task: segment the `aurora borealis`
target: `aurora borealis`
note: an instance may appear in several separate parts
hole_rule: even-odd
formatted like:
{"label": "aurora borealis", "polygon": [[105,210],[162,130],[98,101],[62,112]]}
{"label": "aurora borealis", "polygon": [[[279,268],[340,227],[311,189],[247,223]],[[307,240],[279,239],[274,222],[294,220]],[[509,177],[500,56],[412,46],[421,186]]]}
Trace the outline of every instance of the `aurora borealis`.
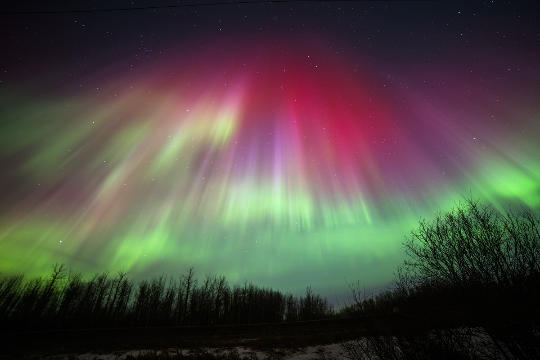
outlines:
{"label": "aurora borealis", "polygon": [[[68,14],[39,17],[10,16],[5,48],[13,49],[2,67],[0,145],[1,185],[0,230],[0,272],[23,272],[34,275],[46,273],[54,262],[63,262],[82,272],[126,270],[137,277],[179,273],[193,265],[199,274],[216,273],[226,275],[231,282],[247,282],[299,292],[308,284],[326,295],[346,291],[348,282],[359,281],[367,286],[380,286],[390,281],[402,257],[401,241],[422,217],[429,217],[469,194],[500,206],[509,203],[540,207],[540,102],[539,39],[526,10],[502,8],[481,5],[477,8],[427,4],[411,6],[363,3],[298,3],[195,8],[121,14]],[[42,37],[64,39],[32,47]],[[117,43],[106,43],[109,33],[118,35]],[[433,18],[415,18],[419,10]],[[28,25],[30,34],[21,35]]]}

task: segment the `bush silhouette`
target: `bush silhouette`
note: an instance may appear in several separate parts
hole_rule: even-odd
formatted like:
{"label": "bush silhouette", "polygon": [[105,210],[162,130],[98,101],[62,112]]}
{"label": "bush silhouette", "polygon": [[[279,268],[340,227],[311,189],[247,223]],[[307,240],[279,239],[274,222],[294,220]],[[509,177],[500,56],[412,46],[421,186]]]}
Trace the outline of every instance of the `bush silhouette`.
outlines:
{"label": "bush silhouette", "polygon": [[537,276],[540,271],[540,221],[532,211],[525,209],[520,212],[507,212],[503,215],[490,206],[480,204],[476,201],[470,199],[453,210],[439,215],[432,221],[421,220],[418,229],[414,231],[404,244],[408,260],[404,263],[405,273],[419,284],[433,283],[451,285],[482,284],[491,284],[504,287],[520,285],[529,278]]}
{"label": "bush silhouette", "polygon": [[[397,317],[401,333],[376,324],[372,330],[375,336],[349,344],[346,350],[353,359],[369,358],[375,354],[380,358],[405,359],[441,358],[442,353],[453,354],[450,358],[488,358],[533,359],[540,358],[540,347],[537,334],[540,317],[540,220],[532,210],[525,208],[515,211],[500,212],[493,207],[468,198],[452,210],[439,214],[431,221],[421,220],[418,227],[406,239],[403,245],[407,260],[397,270],[394,288],[370,297],[362,296],[358,286],[352,288],[355,304],[344,311],[365,315],[384,315]],[[486,344],[473,352],[469,351],[479,340],[486,340]]]}

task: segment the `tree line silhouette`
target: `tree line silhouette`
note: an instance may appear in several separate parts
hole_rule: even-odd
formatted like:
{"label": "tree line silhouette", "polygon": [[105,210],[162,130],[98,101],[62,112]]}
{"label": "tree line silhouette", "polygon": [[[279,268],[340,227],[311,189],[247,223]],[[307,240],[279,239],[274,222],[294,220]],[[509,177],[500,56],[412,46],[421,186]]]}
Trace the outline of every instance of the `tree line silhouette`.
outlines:
{"label": "tree line silhouette", "polygon": [[106,273],[97,274],[87,280],[80,274],[70,274],[63,265],[55,265],[50,277],[26,280],[22,275],[5,277],[0,280],[0,326],[7,329],[79,328],[108,327],[196,325],[231,324],[290,321],[321,319],[330,316],[333,312],[327,300],[316,294],[308,286],[304,296],[295,296],[249,284],[231,287],[224,276],[207,276],[202,281],[195,278],[193,267],[177,280],[164,276],[136,283],[131,280],[122,272],[112,276]]}

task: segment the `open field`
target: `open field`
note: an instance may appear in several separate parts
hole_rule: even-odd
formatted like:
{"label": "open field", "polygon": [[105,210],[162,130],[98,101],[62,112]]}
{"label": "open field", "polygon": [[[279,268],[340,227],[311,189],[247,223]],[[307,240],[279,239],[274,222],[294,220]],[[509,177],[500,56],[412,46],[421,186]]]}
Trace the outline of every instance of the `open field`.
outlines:
{"label": "open field", "polygon": [[376,359],[470,359],[496,360],[501,359],[537,359],[540,354],[540,333],[535,333],[531,336],[517,333],[515,329],[497,329],[478,326],[461,327],[418,321],[399,315],[381,317],[366,317],[362,319],[341,319],[244,325],[198,326],[147,328],[104,329],[46,332],[3,333],[2,338],[6,341],[0,358],[13,359],[82,360],[158,360],[162,359],[249,360],[326,360],[349,359],[353,360]]}
{"label": "open field", "polygon": [[[293,323],[275,323],[240,325],[129,328],[23,332],[5,332],[1,334],[3,341],[3,358],[38,355],[42,356],[69,353],[101,353],[135,349],[154,349],[175,348],[190,349],[214,347],[233,347],[240,346],[263,350],[277,347],[286,348],[295,348],[347,341],[372,333],[374,328],[382,325],[397,332],[405,326],[401,317],[383,318],[372,317],[360,320],[342,319],[297,322]],[[421,330],[422,326],[418,323],[417,330]]]}

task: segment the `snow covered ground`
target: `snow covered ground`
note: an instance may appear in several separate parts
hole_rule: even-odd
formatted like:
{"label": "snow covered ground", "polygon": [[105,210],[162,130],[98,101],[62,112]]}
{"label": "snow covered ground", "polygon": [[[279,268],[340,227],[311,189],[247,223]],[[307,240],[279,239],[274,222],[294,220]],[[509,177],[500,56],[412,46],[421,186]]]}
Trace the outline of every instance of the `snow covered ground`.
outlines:
{"label": "snow covered ground", "polygon": [[[259,360],[272,359],[294,360],[333,359],[343,359],[345,355],[341,342],[335,344],[321,345],[295,349],[274,349],[270,351],[265,351],[255,350],[243,347],[236,347],[231,349],[217,348],[204,348],[197,351],[191,350],[168,349],[169,355],[173,359],[180,354],[186,356],[197,353],[202,351],[216,355],[224,354],[236,351],[241,359]],[[132,351],[103,354],[88,353],[76,355],[72,354],[50,357],[46,359],[54,360],[124,360],[130,357],[136,358],[140,355],[151,352],[148,350],[132,350]],[[156,352],[160,353],[166,350]]]}
{"label": "snow covered ground", "polygon": [[[204,348],[193,350],[180,349],[172,348],[158,351],[154,350],[138,350],[122,351],[104,354],[93,353],[75,354],[68,354],[46,357],[44,358],[50,360],[128,360],[140,358],[144,359],[155,358],[143,355],[154,355],[156,359],[200,359],[233,360],[274,360],[278,359],[289,360],[324,360],[377,358],[401,358],[405,355],[402,351],[402,346],[406,347],[408,352],[421,353],[428,358],[435,353],[424,352],[432,346],[422,346],[418,341],[411,343],[403,339],[399,340],[394,337],[368,337],[352,341],[322,345],[293,348],[278,348],[259,350],[243,346],[239,346],[228,348]],[[428,341],[432,345],[438,346],[441,351],[455,351],[473,358],[479,356],[496,360],[501,359],[513,359],[513,355],[504,343],[494,341],[485,329],[479,328],[460,328],[434,331],[420,342]]]}

